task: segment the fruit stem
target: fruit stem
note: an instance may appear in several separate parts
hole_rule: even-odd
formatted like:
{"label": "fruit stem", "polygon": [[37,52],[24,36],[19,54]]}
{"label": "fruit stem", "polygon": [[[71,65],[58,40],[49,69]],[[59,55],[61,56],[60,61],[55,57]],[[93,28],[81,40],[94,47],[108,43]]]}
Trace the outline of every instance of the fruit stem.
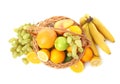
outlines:
{"label": "fruit stem", "polygon": [[89,16],[89,17],[86,22],[89,23],[93,20],[93,17]]}

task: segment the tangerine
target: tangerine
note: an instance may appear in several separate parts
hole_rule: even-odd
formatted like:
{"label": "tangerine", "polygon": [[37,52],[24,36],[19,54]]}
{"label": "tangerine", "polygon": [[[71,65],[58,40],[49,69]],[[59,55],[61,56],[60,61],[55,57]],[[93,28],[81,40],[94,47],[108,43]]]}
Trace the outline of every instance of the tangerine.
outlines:
{"label": "tangerine", "polygon": [[93,53],[91,49],[92,48],[87,47],[85,50],[84,54],[81,60],[84,62],[88,62],[92,59],[93,55]]}
{"label": "tangerine", "polygon": [[61,63],[65,60],[65,52],[63,51],[58,51],[57,49],[53,49],[51,52],[51,55],[50,60],[54,63],[56,64]]}

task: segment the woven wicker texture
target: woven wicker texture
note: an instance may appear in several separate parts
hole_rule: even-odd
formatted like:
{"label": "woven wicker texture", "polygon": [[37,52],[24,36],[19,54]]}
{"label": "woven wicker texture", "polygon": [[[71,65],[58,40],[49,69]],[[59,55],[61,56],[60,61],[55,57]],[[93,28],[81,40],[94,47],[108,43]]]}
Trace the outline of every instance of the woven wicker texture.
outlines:
{"label": "woven wicker texture", "polygon": [[[66,19],[70,19],[70,18],[62,16],[55,16],[50,18],[49,18],[43,21],[39,22],[34,26],[30,27],[32,28],[29,28],[28,32],[33,36],[33,43],[32,41],[34,51],[36,52],[39,51],[39,48],[35,39],[39,31],[43,28],[47,27],[52,29],[56,31],[57,31],[57,28],[54,28],[55,21],[56,22],[60,20]],[[72,59],[71,61],[63,63],[57,64],[52,63],[50,60],[46,62],[43,63],[46,64],[48,66],[55,68],[60,68],[58,69],[63,68],[69,67],[74,64],[80,60],[84,53],[84,50],[83,53],[79,53],[78,56],[79,54],[79,59]],[[78,35],[81,37],[82,45],[82,46],[84,49],[85,51],[85,48],[89,46],[90,42],[89,41],[86,37],[83,31],[82,35]],[[75,25],[76,25],[80,26],[78,23],[73,20]],[[68,30],[60,30],[65,32]]]}

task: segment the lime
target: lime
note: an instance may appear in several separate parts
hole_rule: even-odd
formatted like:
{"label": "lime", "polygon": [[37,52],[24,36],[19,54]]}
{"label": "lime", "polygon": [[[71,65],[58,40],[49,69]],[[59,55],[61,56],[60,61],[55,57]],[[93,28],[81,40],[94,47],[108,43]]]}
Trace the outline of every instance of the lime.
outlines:
{"label": "lime", "polygon": [[69,45],[67,42],[67,39],[65,37],[62,36],[58,37],[55,41],[55,48],[60,51],[63,51],[67,49]]}

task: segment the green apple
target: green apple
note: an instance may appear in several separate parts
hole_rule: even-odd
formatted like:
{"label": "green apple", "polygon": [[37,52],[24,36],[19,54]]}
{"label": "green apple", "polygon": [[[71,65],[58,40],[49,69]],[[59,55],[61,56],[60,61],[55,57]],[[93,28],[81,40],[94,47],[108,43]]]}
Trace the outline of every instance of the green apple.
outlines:
{"label": "green apple", "polygon": [[67,39],[65,37],[61,36],[59,37],[57,37],[55,41],[55,48],[60,51],[63,51],[67,49],[69,45],[67,42]]}

